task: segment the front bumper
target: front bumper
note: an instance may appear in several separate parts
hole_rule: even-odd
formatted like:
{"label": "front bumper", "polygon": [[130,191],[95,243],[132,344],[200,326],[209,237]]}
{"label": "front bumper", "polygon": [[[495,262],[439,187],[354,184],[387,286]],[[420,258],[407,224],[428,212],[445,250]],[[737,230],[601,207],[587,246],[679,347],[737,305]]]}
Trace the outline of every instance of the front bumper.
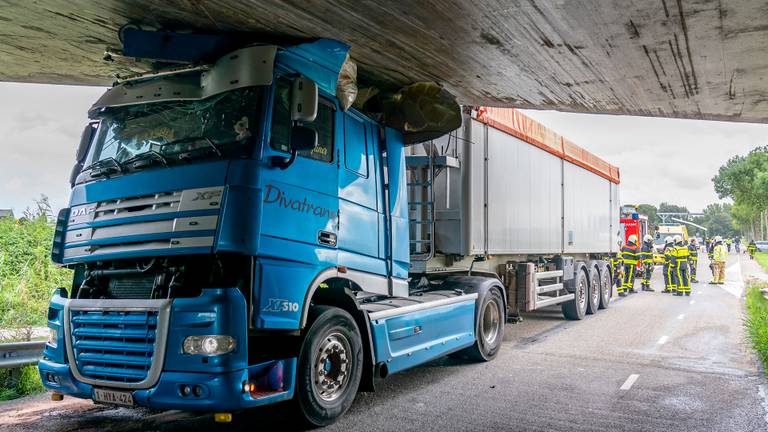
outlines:
{"label": "front bumper", "polygon": [[[294,389],[296,362],[295,358],[265,362],[242,370],[225,373],[162,372],[157,383],[152,388],[132,390],[134,401],[137,405],[155,409],[173,409],[199,411],[234,411],[266,405],[292,398]],[[85,399],[91,399],[94,386],[76,380],[67,365],[41,360],[38,366],[44,386],[54,392]],[[254,382],[269,376],[271,371],[281,370],[282,389],[277,391],[258,393],[243,392],[243,387],[246,382]],[[193,395],[183,396],[180,390],[183,385],[198,385],[204,389],[199,398]],[[124,389],[114,389],[120,391],[128,391]]]}

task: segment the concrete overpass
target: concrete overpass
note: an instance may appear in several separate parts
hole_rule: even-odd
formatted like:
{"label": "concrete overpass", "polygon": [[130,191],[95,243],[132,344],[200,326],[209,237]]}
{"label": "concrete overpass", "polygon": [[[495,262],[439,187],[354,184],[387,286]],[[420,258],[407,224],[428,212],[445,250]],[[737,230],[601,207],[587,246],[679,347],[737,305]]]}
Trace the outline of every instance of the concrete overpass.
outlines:
{"label": "concrete overpass", "polygon": [[756,122],[768,122],[768,8],[762,0],[507,0],[496,1],[440,0],[400,1],[362,0],[317,1],[297,0],[211,0],[123,1],[41,0],[37,2],[2,0],[0,10],[0,81],[66,84],[108,85],[120,66],[101,60],[105,47],[121,47],[116,31],[127,22],[173,30],[242,31],[304,37],[330,37],[350,43],[362,73],[381,83],[401,84],[430,79],[442,83],[464,104],[485,104],[568,111]]}

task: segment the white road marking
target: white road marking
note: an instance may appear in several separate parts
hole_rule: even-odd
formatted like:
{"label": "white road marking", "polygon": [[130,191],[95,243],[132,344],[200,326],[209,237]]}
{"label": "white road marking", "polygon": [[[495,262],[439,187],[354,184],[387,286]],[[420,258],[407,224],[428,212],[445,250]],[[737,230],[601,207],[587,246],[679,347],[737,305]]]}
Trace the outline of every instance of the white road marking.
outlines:
{"label": "white road marking", "polygon": [[668,341],[669,337],[666,335],[664,335],[658,340],[657,344],[662,345],[666,343]]}
{"label": "white road marking", "polygon": [[696,294],[698,295],[701,295],[702,293],[702,291],[700,290],[699,291],[698,290]]}
{"label": "white road marking", "polygon": [[680,320],[682,320],[685,316],[685,314],[681,314],[679,315],[678,315],[677,319]]}
{"label": "white road marking", "polygon": [[695,300],[692,300],[688,303],[692,305],[695,304]]}
{"label": "white road marking", "polygon": [[629,390],[639,377],[639,375],[637,374],[631,374],[620,388],[620,390]]}

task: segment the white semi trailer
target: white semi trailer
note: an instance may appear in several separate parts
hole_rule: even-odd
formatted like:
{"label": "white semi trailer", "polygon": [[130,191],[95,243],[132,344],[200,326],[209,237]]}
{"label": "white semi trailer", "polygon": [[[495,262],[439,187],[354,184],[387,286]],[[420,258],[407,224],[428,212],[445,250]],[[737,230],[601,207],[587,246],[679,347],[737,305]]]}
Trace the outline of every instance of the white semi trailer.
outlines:
{"label": "white semi trailer", "polygon": [[465,274],[494,275],[506,286],[509,318],[519,317],[519,313],[559,304],[566,318],[579,319],[608,306],[612,293],[610,257],[618,253],[619,212],[619,169],[613,166],[514,109],[464,107],[463,127],[448,136],[425,145],[411,148],[408,156],[411,236],[411,273],[423,275],[417,283],[424,285],[437,283],[448,275]]}

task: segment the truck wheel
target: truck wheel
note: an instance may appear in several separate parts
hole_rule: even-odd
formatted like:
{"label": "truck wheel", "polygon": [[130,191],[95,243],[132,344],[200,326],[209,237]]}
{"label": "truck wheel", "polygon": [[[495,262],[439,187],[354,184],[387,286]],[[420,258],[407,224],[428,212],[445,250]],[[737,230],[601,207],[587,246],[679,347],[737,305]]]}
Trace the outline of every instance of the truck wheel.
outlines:
{"label": "truck wheel", "polygon": [[566,319],[573,320],[582,320],[585,316],[587,308],[588,284],[586,275],[584,271],[578,271],[576,285],[575,298],[572,300],[562,304],[562,312]]}
{"label": "truck wheel", "polygon": [[312,426],[325,426],[332,423],[350,407],[355,397],[361,380],[363,355],[361,337],[357,326],[350,314],[340,308],[327,306],[312,306],[309,312],[310,327],[301,346],[298,363],[295,403],[303,419]]}
{"label": "truck wheel", "polygon": [[502,342],[505,322],[505,314],[502,296],[498,288],[491,288],[486,292],[481,300],[476,323],[476,339],[475,344],[458,352],[459,356],[466,356],[473,360],[484,362],[492,360],[497,356]]}
{"label": "truck wheel", "polygon": [[608,266],[604,266],[600,272],[600,302],[599,309],[607,309],[612,295],[612,285],[610,273],[610,269]]}
{"label": "truck wheel", "polygon": [[591,274],[589,283],[588,292],[589,293],[587,305],[587,314],[596,314],[599,308],[600,302],[601,291],[600,287],[599,272],[595,269]]}

